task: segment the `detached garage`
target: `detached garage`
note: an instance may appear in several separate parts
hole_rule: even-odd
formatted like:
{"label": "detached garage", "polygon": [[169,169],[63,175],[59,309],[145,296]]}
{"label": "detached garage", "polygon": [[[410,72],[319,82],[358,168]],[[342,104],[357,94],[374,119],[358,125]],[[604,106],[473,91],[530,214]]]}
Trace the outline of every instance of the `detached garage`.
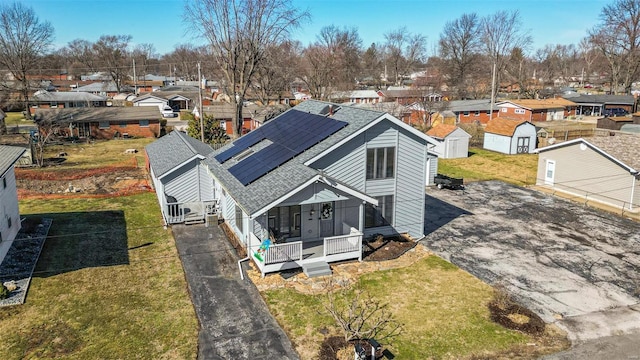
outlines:
{"label": "detached garage", "polygon": [[536,184],[583,198],[587,201],[594,201],[633,212],[640,212],[640,156],[640,135],[618,135],[574,140],[553,145],[538,149],[539,155]]}

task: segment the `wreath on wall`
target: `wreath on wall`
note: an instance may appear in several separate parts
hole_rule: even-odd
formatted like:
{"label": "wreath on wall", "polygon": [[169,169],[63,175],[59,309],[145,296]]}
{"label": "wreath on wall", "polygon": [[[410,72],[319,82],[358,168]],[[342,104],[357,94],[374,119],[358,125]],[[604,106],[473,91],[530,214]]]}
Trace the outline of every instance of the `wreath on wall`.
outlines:
{"label": "wreath on wall", "polygon": [[332,204],[330,203],[323,203],[322,207],[321,216],[322,220],[326,220],[331,219],[332,215]]}

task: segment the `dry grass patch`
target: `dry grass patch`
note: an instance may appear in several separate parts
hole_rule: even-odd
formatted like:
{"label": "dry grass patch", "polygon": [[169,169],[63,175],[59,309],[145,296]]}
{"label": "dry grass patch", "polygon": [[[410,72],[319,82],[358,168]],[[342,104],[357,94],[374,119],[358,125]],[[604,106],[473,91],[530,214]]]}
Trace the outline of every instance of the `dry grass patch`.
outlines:
{"label": "dry grass patch", "polygon": [[[484,358],[501,358],[505,353],[520,352],[523,358],[534,358],[542,354],[558,351],[567,345],[561,341],[547,341],[545,345],[536,346],[532,349],[527,348],[528,343],[543,344],[539,339],[521,332],[507,329],[491,320],[488,305],[494,297],[492,288],[469,274],[436,256],[429,256],[407,267],[362,275],[355,286],[389,305],[394,317],[404,325],[404,332],[390,344],[385,345],[398,359],[469,358],[480,356]],[[311,359],[319,357],[320,343],[328,337],[342,335],[331,318],[322,311],[323,295],[303,295],[292,289],[279,289],[262,292],[273,314],[289,335],[302,358]],[[564,339],[564,335],[545,332],[540,338]]]}
{"label": "dry grass patch", "polygon": [[530,154],[508,155],[482,149],[478,148],[470,148],[470,157],[457,159],[439,159],[438,164],[438,172],[449,176],[458,178],[462,177],[466,182],[490,180],[498,180],[517,185],[531,185],[536,183],[538,156],[537,154]]}
{"label": "dry grass patch", "polygon": [[102,199],[29,200],[20,202],[21,214],[25,216],[45,216],[53,218],[52,227],[36,269],[25,305],[0,309],[0,331],[3,335],[0,350],[0,359],[45,358],[88,359],[109,358],[130,359],[195,359],[197,350],[198,324],[189,296],[181,264],[170,232],[163,229],[154,193],[147,193],[134,196]]}

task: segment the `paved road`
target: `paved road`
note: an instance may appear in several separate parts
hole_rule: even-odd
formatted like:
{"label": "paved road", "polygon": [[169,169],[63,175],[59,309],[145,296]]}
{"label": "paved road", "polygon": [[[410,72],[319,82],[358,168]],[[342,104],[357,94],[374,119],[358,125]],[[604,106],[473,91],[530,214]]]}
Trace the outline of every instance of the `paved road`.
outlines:
{"label": "paved road", "polygon": [[573,343],[579,345],[597,339],[628,334],[632,338],[640,328],[640,224],[616,216],[532,190],[493,181],[469,184],[466,192],[433,189],[427,190],[427,219],[424,244],[439,255],[466,270],[489,284],[502,284],[518,301],[541,316],[545,321],[553,323],[566,330]]}
{"label": "paved road", "polygon": [[179,225],[172,228],[181,260],[184,268],[191,296],[200,324],[198,359],[252,359],[299,359],[288,338],[271,315],[255,286],[248,280],[241,281],[237,265],[238,257],[219,227],[212,225],[208,228],[203,225]]}

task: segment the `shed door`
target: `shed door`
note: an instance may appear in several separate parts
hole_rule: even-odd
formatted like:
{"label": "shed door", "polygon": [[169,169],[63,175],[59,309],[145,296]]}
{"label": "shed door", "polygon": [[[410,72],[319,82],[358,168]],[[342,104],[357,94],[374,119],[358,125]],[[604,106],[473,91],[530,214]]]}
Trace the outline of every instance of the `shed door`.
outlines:
{"label": "shed door", "polygon": [[544,181],[546,185],[553,185],[554,183],[555,171],[555,161],[551,160],[546,160]]}
{"label": "shed door", "polygon": [[517,142],[517,152],[518,154],[525,153],[529,153],[530,138],[528,137],[518,137]]}
{"label": "shed door", "polygon": [[449,139],[449,148],[447,153],[444,158],[452,158],[459,157],[458,152],[459,154],[459,142],[457,138],[451,138],[453,139]]}

